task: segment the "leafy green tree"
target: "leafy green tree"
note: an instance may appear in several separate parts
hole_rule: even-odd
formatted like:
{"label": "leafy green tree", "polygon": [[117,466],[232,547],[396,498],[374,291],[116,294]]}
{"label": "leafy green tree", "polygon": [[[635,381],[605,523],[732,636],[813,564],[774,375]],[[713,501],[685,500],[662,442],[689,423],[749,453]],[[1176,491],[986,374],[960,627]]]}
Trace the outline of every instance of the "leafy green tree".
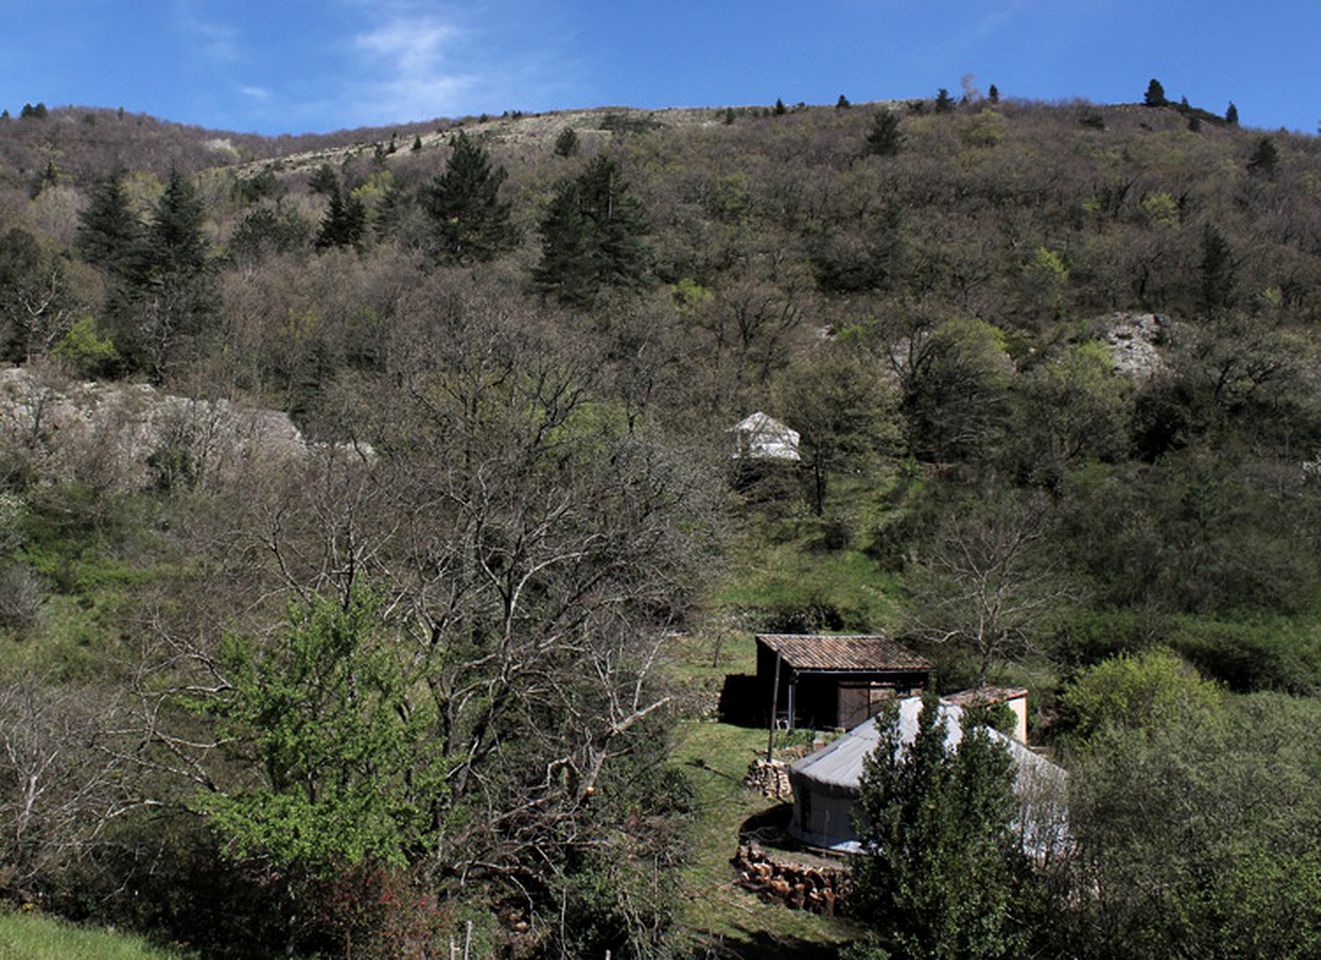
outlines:
{"label": "leafy green tree", "polygon": [[1311,958],[1321,950],[1321,769],[1317,764],[1321,715],[1313,699],[1260,694],[1227,702],[1226,709],[1179,722],[1139,728],[1110,728],[1070,761],[1070,827],[1076,853],[1065,863],[1058,901],[1042,919],[1048,942],[1042,952],[1091,960],[1113,957]]}
{"label": "leafy green tree", "polygon": [[503,167],[492,169],[488,153],[461,131],[451,139],[452,152],[444,172],[423,189],[421,197],[422,207],[431,219],[434,249],[444,262],[462,264],[490,261],[515,245],[518,237],[510,221],[511,203],[499,199],[499,190],[507,175]]}
{"label": "leafy green tree", "polygon": [[365,591],[358,588],[342,599],[318,598],[290,609],[283,634],[272,643],[229,637],[219,661],[229,687],[220,697],[195,704],[214,719],[234,758],[259,777],[256,782],[203,798],[200,805],[239,857],[260,857],[281,868],[299,868],[318,873],[366,862],[407,865],[432,847],[445,819],[447,764],[438,741],[432,736],[434,716],[412,694],[417,678],[410,675],[407,661],[380,626],[380,602]]}
{"label": "leafy green tree", "polygon": [[1152,78],[1149,83],[1145,93],[1143,102],[1146,107],[1156,107],[1165,106],[1168,102],[1162,85],[1157,79]]}
{"label": "leafy green tree", "polygon": [[1011,955],[1024,939],[1011,914],[1020,875],[1026,872],[1013,819],[1019,810],[1013,791],[1014,774],[1009,752],[982,727],[966,724],[956,750],[947,748],[947,722],[940,712],[938,697],[930,691],[924,696],[916,736],[910,744],[902,743],[897,706],[888,707],[876,720],[880,736],[876,749],[866,760],[861,782],[858,829],[864,852],[855,861],[849,901],[856,916],[867,918],[882,949],[912,960],[997,960]]}
{"label": "leafy green tree", "polygon": [[947,89],[942,87],[938,91],[934,107],[936,113],[946,113],[951,112],[954,108],[954,102]]}
{"label": "leafy green tree", "polygon": [[909,423],[909,447],[917,457],[939,461],[969,458],[985,453],[1000,441],[1010,413],[1009,388],[1012,381],[1012,363],[1007,353],[1003,331],[983,321],[957,317],[929,327],[913,330],[903,358],[897,364],[904,388],[903,408]]}
{"label": "leafy green tree", "polygon": [[900,130],[900,116],[887,108],[882,107],[874,116],[872,127],[866,137],[867,152],[880,156],[894,156],[902,149],[904,137]]}
{"label": "leafy green tree", "polygon": [[1218,708],[1224,699],[1220,688],[1199,676],[1197,671],[1168,649],[1153,649],[1135,656],[1122,654],[1084,670],[1064,687],[1059,702],[1064,721],[1074,736],[1086,739],[1097,735],[1111,727],[1144,729],[1194,719]]}
{"label": "leafy green tree", "polygon": [[811,478],[812,508],[819,517],[824,511],[830,478],[848,469],[861,469],[898,445],[899,437],[896,394],[881,378],[875,364],[852,355],[842,348],[822,351],[791,366],[775,382],[776,404],[787,422],[801,433],[800,451]]}
{"label": "leafy green tree", "polygon": [[1023,473],[1047,484],[1062,477],[1070,467],[1087,458],[1112,460],[1123,456],[1128,442],[1127,428],[1132,409],[1130,382],[1115,373],[1113,361],[1104,343],[1092,342],[1069,348],[1057,356],[1034,367],[1015,383],[1022,401],[1016,406],[1014,436]]}
{"label": "leafy green tree", "polygon": [[639,201],[628,193],[628,186],[617,163],[606,155],[597,155],[579,177],[561,184],[541,223],[542,259],[533,272],[534,281],[543,294],[554,294],[562,303],[590,307],[603,287],[637,287],[645,281],[649,256],[643,239],[650,229]]}
{"label": "leafy green tree", "polygon": [[554,146],[555,155],[563,157],[572,157],[578,154],[580,147],[580,139],[576,131],[571,127],[567,127],[557,136]]}

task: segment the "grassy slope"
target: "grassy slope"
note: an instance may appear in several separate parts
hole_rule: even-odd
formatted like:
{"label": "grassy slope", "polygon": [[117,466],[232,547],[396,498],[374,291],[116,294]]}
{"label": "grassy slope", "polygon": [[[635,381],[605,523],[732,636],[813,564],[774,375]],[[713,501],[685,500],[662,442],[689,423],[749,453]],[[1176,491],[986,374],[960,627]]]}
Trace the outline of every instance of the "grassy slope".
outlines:
{"label": "grassy slope", "polygon": [[684,874],[681,924],[700,941],[708,945],[714,954],[748,958],[783,957],[814,958],[835,956],[837,944],[856,935],[854,926],[842,921],[773,905],[734,885],[734,873],[729,861],[735,852],[739,827],[746,819],[775,803],[743,787],[741,782],[751,758],[765,746],[765,732],[716,723],[694,721],[685,725],[673,757],[691,777],[696,789],[698,814],[694,827],[694,857]]}
{"label": "grassy slope", "polygon": [[49,917],[0,910],[0,960],[184,960],[186,955],[150,945],[142,939],[114,932],[77,927]]}

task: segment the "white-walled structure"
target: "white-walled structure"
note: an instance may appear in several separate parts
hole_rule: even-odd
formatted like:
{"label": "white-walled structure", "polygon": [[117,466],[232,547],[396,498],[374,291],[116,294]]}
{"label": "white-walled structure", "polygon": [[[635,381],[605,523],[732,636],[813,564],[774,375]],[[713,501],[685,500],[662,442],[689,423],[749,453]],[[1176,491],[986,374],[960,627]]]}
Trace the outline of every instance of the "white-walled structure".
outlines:
{"label": "white-walled structure", "polygon": [[731,455],[733,459],[762,459],[792,461],[800,461],[799,448],[800,434],[786,425],[759,411],[750,415],[726,432],[730,437]]}

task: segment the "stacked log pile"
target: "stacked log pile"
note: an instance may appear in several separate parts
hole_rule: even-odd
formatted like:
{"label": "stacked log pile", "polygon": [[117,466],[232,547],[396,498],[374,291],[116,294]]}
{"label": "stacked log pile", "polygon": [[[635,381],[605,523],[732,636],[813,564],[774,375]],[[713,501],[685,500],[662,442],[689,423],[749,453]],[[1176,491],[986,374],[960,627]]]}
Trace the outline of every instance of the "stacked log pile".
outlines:
{"label": "stacked log pile", "polygon": [[756,791],[766,797],[776,799],[789,799],[793,796],[787,765],[783,760],[774,759],[769,761],[759,758],[751,762],[743,782],[745,787]]}
{"label": "stacked log pile", "polygon": [[739,875],[739,885],[756,892],[766,899],[778,901],[793,909],[801,909],[830,916],[845,915],[849,873],[846,867],[816,867],[769,855],[757,842],[740,845],[732,862]]}

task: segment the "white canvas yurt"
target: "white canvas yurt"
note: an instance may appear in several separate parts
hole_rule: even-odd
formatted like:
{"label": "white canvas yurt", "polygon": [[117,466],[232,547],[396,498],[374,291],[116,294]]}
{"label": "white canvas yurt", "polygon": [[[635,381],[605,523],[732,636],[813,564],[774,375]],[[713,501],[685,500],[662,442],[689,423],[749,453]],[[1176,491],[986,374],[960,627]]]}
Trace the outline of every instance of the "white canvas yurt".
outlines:
{"label": "white canvas yurt", "polygon": [[[795,762],[789,769],[794,799],[790,834],[803,842],[843,852],[857,852],[860,848],[854,818],[864,759],[876,749],[881,736],[876,723],[882,717],[873,717],[850,730],[826,747]],[[990,735],[1007,746],[1013,759],[1016,775],[1015,792],[1022,804],[1019,822],[1027,851],[1039,855],[1062,838],[1064,823],[1064,790],[1068,776],[1063,769],[1032,752],[1025,744],[992,729]],[[923,704],[920,696],[899,700],[899,720],[902,743],[906,746],[914,741]],[[963,737],[962,707],[942,701],[939,708],[946,727],[946,749],[954,750]]]}
{"label": "white canvas yurt", "polygon": [[759,411],[750,415],[725,432],[731,437],[731,456],[735,459],[800,461],[799,447],[800,435],[783,423]]}

